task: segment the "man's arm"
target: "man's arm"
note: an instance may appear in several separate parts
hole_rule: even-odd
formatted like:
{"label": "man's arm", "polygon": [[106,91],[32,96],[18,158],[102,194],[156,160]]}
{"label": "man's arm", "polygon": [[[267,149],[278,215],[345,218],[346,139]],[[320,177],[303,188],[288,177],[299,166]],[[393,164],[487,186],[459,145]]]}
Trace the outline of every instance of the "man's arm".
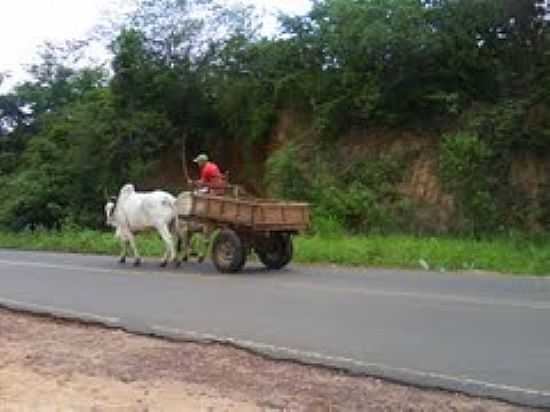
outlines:
{"label": "man's arm", "polygon": [[194,188],[201,188],[206,186],[206,184],[201,180],[193,180],[189,179],[187,183]]}

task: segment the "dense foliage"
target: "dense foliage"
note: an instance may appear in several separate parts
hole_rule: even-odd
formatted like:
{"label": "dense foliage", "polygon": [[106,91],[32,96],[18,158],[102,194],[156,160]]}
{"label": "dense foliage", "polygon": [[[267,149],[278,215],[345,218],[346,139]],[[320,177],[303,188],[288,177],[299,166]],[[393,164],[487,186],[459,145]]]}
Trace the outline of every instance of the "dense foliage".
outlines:
{"label": "dense foliage", "polygon": [[[316,0],[307,16],[280,16],[281,30],[273,37],[260,36],[255,11],[248,8],[229,8],[208,0],[142,0],[138,8],[111,37],[112,67],[85,67],[72,65],[78,46],[45,45],[39,63],[30,69],[31,78],[0,98],[0,224],[15,229],[72,225],[99,227],[105,193],[113,193],[124,181],[140,182],[154,170],[163,151],[174,149],[183,141],[189,153],[221,146],[239,151],[245,160],[253,145],[266,145],[281,113],[288,109],[308,119],[308,132],[294,137],[295,142],[274,151],[266,164],[266,180],[274,195],[312,201],[316,206],[318,225],[335,230],[337,225],[363,232],[374,229],[416,230],[411,217],[415,206],[398,189],[407,159],[376,154],[352,160],[346,167],[334,166],[333,150],[348,130],[378,127],[433,130],[441,135],[439,170],[443,188],[457,197],[457,229],[477,233],[498,230],[509,223],[524,228],[528,220],[522,198],[509,199],[508,179],[513,154],[523,150],[544,153],[550,146],[550,60],[547,31],[542,13],[533,0]],[[512,207],[523,217],[513,219],[506,213]]]}

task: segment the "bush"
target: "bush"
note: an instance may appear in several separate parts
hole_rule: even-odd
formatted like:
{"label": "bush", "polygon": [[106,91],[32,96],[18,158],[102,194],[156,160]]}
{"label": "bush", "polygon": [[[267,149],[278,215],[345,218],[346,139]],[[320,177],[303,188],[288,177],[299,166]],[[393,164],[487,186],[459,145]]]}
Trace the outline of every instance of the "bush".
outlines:
{"label": "bush", "polygon": [[[367,159],[356,160],[352,159],[338,159],[335,153],[331,159],[324,158],[327,155],[315,154],[305,161],[304,150],[293,142],[281,148],[270,157],[267,163],[267,183],[270,195],[285,199],[310,201],[314,211],[313,230],[324,235],[341,235],[345,231],[355,233],[376,231],[381,232],[397,231],[410,221],[410,205],[398,191],[398,184],[402,181],[404,172],[401,159],[389,156],[373,156]],[[335,164],[347,166],[335,168]],[[313,171],[306,174],[306,170]]]}
{"label": "bush", "polygon": [[345,228],[341,221],[337,218],[333,216],[322,214],[321,212],[317,212],[313,214],[312,225],[312,229],[314,234],[319,235],[325,238],[338,238],[344,236],[346,232]]}
{"label": "bush", "polygon": [[336,178],[326,179],[319,179],[313,191],[314,195],[312,199],[317,208],[334,217],[345,225],[348,231],[357,233],[362,232],[381,231],[385,232],[398,230],[404,222],[402,218],[405,216],[405,203],[402,196],[398,191],[398,184],[402,181],[404,171],[400,158],[383,155],[363,159],[350,161],[347,168],[337,173]]}
{"label": "bush", "polygon": [[300,147],[293,143],[282,147],[271,155],[267,161],[266,166],[266,184],[270,195],[279,198],[290,200],[305,200],[309,199],[309,184],[306,178],[306,173],[303,167],[303,162],[300,157]]}
{"label": "bush", "polygon": [[440,153],[440,176],[442,180],[444,189],[454,194],[457,202],[461,230],[475,234],[496,229],[498,225],[497,209],[492,193],[492,178],[493,152],[489,146],[477,136],[464,133],[459,133],[455,135],[447,135],[443,137]]}

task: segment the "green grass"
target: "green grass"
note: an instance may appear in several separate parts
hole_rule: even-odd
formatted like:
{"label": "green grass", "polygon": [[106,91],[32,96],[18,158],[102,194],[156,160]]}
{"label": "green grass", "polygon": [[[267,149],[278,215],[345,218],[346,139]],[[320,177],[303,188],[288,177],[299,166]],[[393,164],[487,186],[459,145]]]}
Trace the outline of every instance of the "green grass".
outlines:
{"label": "green grass", "polygon": [[[41,230],[33,232],[27,231],[17,233],[0,231],[0,247],[25,250],[55,251],[64,252],[118,255],[120,252],[120,243],[112,233],[86,230],[46,231]],[[148,233],[145,235],[140,235],[137,240],[138,248],[141,254],[147,256],[151,256],[155,255],[160,256],[163,252],[163,246],[157,235],[153,233]]]}
{"label": "green grass", "polygon": [[317,263],[331,263],[358,266],[421,268],[444,271],[480,270],[519,274],[550,275],[550,240],[502,238],[484,240],[438,237],[418,237],[407,235],[373,235],[366,237],[338,237],[330,239],[321,237],[297,238],[295,244],[295,260],[300,262]]}
{"label": "green grass", "polygon": [[[427,269],[445,271],[482,270],[518,274],[550,275],[550,240],[515,237],[480,240],[444,237],[418,237],[407,235],[374,235],[365,237],[353,236],[341,236],[331,237],[321,236],[299,237],[295,238],[295,262],[310,263],[330,263],[343,265]],[[60,232],[41,231],[14,233],[0,231],[0,247],[30,250],[56,251],[115,255],[119,253],[119,244],[113,234],[89,230],[69,230]],[[164,247],[155,233],[138,236],[138,247],[143,256],[161,256]]]}

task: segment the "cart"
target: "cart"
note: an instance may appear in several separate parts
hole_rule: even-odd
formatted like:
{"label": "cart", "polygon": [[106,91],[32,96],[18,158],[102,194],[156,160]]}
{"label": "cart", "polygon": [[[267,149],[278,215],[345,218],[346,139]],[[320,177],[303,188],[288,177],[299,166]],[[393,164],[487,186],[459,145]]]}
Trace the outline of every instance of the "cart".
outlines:
{"label": "cart", "polygon": [[293,254],[292,236],[308,229],[310,224],[310,208],[308,203],[285,202],[276,200],[248,198],[235,195],[217,196],[187,192],[183,192],[177,198],[176,207],[179,219],[191,224],[203,226],[205,234],[212,234],[209,248],[214,265],[221,273],[235,273],[243,268],[250,253],[255,251],[260,261],[268,268],[277,270],[283,268],[292,260]]}

